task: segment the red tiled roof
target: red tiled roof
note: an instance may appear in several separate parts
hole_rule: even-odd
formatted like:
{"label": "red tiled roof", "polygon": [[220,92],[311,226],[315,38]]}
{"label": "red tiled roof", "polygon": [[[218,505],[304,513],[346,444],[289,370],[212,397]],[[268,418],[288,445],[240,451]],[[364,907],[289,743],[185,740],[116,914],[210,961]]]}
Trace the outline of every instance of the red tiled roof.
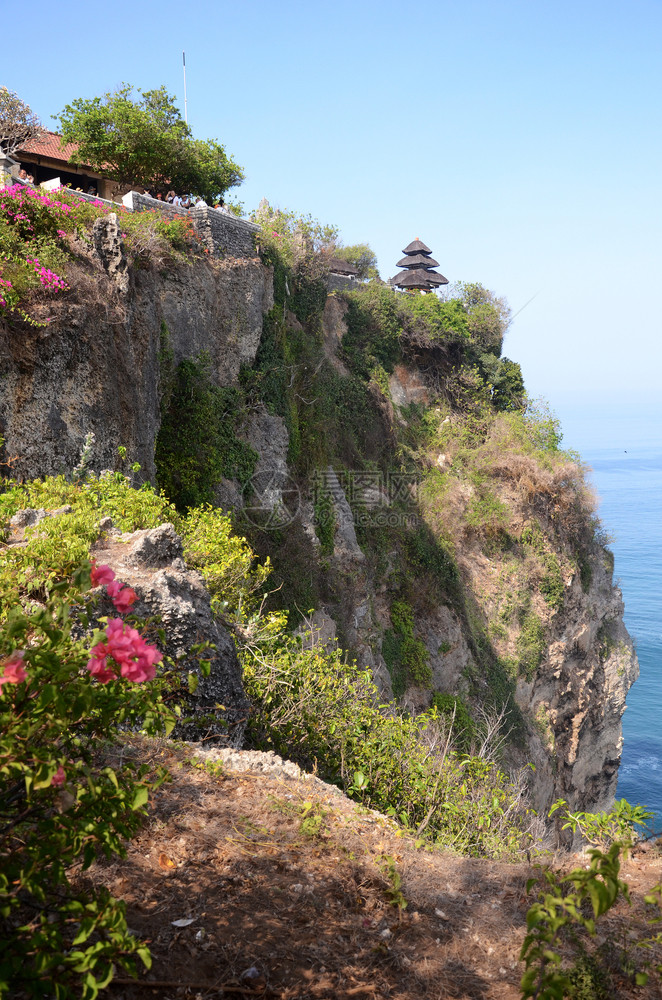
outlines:
{"label": "red tiled roof", "polygon": [[28,153],[33,155],[46,157],[65,162],[77,151],[79,145],[70,143],[62,144],[61,139],[58,133],[48,131],[44,131],[40,137],[30,140],[20,149],[16,151],[17,155],[24,153]]}

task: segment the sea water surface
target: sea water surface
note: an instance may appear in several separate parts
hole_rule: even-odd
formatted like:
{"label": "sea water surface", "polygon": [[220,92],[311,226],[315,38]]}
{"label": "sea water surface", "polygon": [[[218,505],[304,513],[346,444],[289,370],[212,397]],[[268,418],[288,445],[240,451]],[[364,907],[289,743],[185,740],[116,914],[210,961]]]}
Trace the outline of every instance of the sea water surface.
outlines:
{"label": "sea water surface", "polygon": [[625,624],[635,642],[642,673],[629,692],[623,723],[624,745],[616,797],[644,805],[655,813],[654,823],[656,831],[662,831],[662,442],[659,431],[660,423],[648,415],[639,419],[620,420],[611,429],[608,421],[571,424],[574,439],[563,443],[580,451],[583,459],[592,467],[592,480],[600,499],[600,517],[607,532],[612,538],[610,545],[615,557],[614,579],[622,589],[625,605]]}

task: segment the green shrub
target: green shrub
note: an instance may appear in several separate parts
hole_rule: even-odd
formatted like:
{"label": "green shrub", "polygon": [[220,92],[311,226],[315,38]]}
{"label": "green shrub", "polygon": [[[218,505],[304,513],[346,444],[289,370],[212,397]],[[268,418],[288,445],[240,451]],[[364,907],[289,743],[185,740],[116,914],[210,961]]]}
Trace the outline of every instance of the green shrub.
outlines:
{"label": "green shrub", "polygon": [[103,765],[102,745],[117,739],[119,730],[141,728],[152,735],[175,723],[162,701],[159,682],[133,684],[124,678],[96,679],[89,670],[95,641],[110,642],[105,632],[96,632],[93,638],[74,639],[73,626],[92,629],[89,600],[90,566],[85,562],[59,583],[49,583],[41,603],[25,613],[18,605],[11,611],[0,634],[0,806],[3,822],[0,832],[0,996],[75,997],[91,1000],[112,980],[116,965],[136,975],[135,957],[150,965],[149,951],[127,927],[123,905],[103,890],[85,892],[75,888],[70,880],[70,867],[77,861],[85,871],[99,854],[126,856],[126,842],[142,822],[149,791],[163,779],[135,768],[128,759],[118,767]]}
{"label": "green shrub", "polygon": [[244,538],[234,534],[231,517],[217,508],[207,507],[193,509],[188,512],[182,524],[185,557],[188,564],[200,570],[212,599],[212,610],[231,622],[246,624],[261,608],[260,596],[264,585],[271,573],[271,566],[268,557],[264,563],[258,564],[253,552]]}
{"label": "green shrub", "polygon": [[158,483],[179,511],[214,502],[215,488],[223,477],[238,479],[241,484],[247,483],[254,471],[257,455],[251,447],[236,436],[241,413],[241,399],[238,389],[218,387],[212,376],[210,359],[203,355],[197,361],[183,360],[177,368],[172,388],[165,405],[155,451]]}
{"label": "green shrub", "polygon": [[446,693],[435,692],[432,697],[432,707],[449,720],[453,720],[453,729],[452,733],[453,745],[458,749],[465,752],[470,750],[475,732],[475,727],[468,707],[462,698]]}
{"label": "green shrub", "polygon": [[385,636],[386,652],[382,644],[382,654],[390,670],[395,696],[401,696],[409,685],[430,688],[432,684],[432,673],[429,664],[429,653],[424,643],[414,635],[414,610],[404,601],[394,601],[390,611],[393,630],[387,630]]}
{"label": "green shrub", "polygon": [[540,585],[540,590],[547,604],[557,611],[561,609],[563,605],[565,588],[560,565],[557,557],[552,553],[544,556],[544,562],[547,570],[542,579]]}
{"label": "green shrub", "polygon": [[0,525],[5,525],[19,509],[32,508],[56,509],[65,505],[73,507],[72,513],[46,518],[35,527],[26,529],[26,544],[5,549],[0,560],[0,619],[14,606],[26,598],[41,598],[56,584],[69,578],[77,566],[87,558],[91,544],[99,537],[98,523],[103,517],[110,516],[117,527],[124,531],[157,526],[167,520],[179,525],[178,514],[164,497],[149,486],[133,490],[129,480],[120,473],[110,473],[98,477],[91,476],[84,482],[69,482],[61,476],[19,484],[12,481],[4,481],[4,492],[0,494]]}
{"label": "green shrub", "polygon": [[525,615],[517,642],[517,651],[519,658],[519,670],[529,682],[531,680],[542,661],[546,650],[545,628],[541,620],[532,610]]}
{"label": "green shrub", "polygon": [[320,553],[324,556],[332,555],[334,551],[334,543],[336,524],[335,508],[332,495],[326,490],[320,487],[315,491],[314,508],[314,524],[316,533],[320,543]]}
{"label": "green shrub", "polygon": [[468,504],[466,514],[466,524],[475,531],[488,539],[492,539],[505,531],[509,522],[509,512],[507,506],[499,499],[488,485],[484,476],[474,471],[470,477],[474,489]]}
{"label": "green shrub", "polygon": [[502,772],[485,760],[448,754],[444,760],[434,749],[437,717],[435,711],[413,717],[397,712],[392,705],[381,705],[370,673],[342,660],[340,651],[331,655],[303,648],[299,638],[282,636],[258,652],[245,651],[242,655],[245,685],[255,707],[249,724],[253,746],[271,748],[343,787],[352,797],[393,816],[410,829],[463,852],[479,856],[500,856],[517,853],[526,841],[526,814],[515,806],[515,790]]}

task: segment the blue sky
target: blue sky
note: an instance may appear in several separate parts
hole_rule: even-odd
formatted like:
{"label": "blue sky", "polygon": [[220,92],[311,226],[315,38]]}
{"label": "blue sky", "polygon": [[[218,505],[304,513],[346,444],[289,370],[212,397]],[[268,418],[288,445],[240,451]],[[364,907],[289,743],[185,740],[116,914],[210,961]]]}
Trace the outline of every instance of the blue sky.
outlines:
{"label": "blue sky", "polygon": [[263,198],[339,226],[344,243],[369,242],[378,256],[382,277],[390,277],[405,245],[418,236],[430,246],[449,280],[478,280],[507,299],[516,315],[504,352],[522,364],[529,392],[546,397],[562,418],[572,445],[574,420],[604,412],[614,420],[623,406],[657,414],[662,354],[662,307],[659,300],[662,142],[662,1],[556,3],[473,0],[406,5],[386,0],[227,3],[117,2],[97,9],[66,1],[31,3],[23,42],[3,50],[0,83],[18,92],[47,123],[70,99],[100,94],[126,81],[145,89],[163,84],[183,102],[182,49],[186,50],[189,121],[196,136],[218,138],[247,173],[238,195],[248,210]]}

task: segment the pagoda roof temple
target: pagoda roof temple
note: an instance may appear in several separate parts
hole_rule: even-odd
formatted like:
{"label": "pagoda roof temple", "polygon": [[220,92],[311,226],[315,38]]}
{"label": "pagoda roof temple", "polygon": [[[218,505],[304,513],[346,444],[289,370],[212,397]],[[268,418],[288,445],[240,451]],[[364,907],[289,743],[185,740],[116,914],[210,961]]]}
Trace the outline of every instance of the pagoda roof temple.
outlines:
{"label": "pagoda roof temple", "polygon": [[417,290],[429,292],[438,287],[448,283],[448,279],[434,270],[440,264],[431,256],[432,250],[417,238],[408,245],[403,251],[405,256],[398,262],[396,266],[404,269],[402,273],[396,275],[388,282],[393,286],[408,290]]}
{"label": "pagoda roof temple", "polygon": [[397,263],[397,267],[413,268],[420,267],[438,267],[439,263],[430,256],[420,253],[409,256],[405,256]]}

